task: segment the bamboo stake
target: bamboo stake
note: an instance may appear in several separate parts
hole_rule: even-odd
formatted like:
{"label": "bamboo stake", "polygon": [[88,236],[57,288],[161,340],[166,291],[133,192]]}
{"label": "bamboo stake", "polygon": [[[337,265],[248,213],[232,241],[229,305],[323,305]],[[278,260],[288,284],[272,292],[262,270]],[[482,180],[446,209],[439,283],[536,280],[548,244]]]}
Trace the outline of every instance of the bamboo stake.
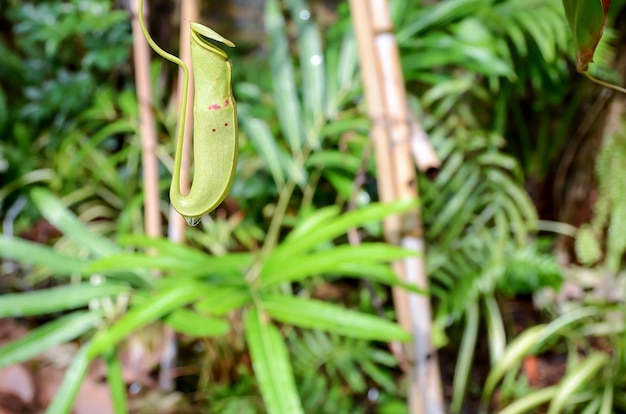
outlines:
{"label": "bamboo stake", "polygon": [[153,237],[161,237],[160,194],[159,190],[158,163],[156,154],[157,142],[157,134],[152,109],[152,94],[150,84],[150,51],[142,33],[138,18],[138,0],[133,0],[130,5],[131,9],[133,41],[133,51],[135,71],[135,77],[139,107],[139,130],[141,138],[142,155],[143,184],[145,201],[144,206],[144,220],[147,235]]}
{"label": "bamboo stake", "polygon": [[[356,32],[369,117],[372,121],[371,137],[374,142],[377,162],[379,192],[381,201],[386,202],[398,199],[418,197],[415,167],[411,157],[411,141],[425,137],[420,125],[408,114],[406,94],[399,62],[399,54],[392,28],[388,5],[385,0],[349,0]],[[394,289],[393,296],[400,324],[413,333],[414,342],[405,348],[409,370],[409,405],[411,414],[444,414],[444,407],[436,352],[432,344],[431,333],[431,314],[429,298],[408,293],[400,289]],[[384,230],[387,241],[416,251],[415,258],[393,263],[394,270],[401,278],[424,289],[428,289],[428,280],[425,271],[421,218],[417,209],[402,216],[391,217],[384,222]],[[431,159],[424,163],[429,168],[438,168],[438,161],[431,151]],[[420,144],[427,147],[423,139]]]}
{"label": "bamboo stake", "polygon": [[[131,5],[135,73],[140,117],[140,131],[142,147],[142,161],[145,202],[144,206],[146,234],[152,237],[161,237],[160,190],[159,192],[158,162],[156,154],[156,149],[158,145],[156,129],[152,108],[152,94],[150,82],[150,60],[151,52],[141,30],[138,17],[138,0],[132,0]],[[161,388],[165,390],[172,390],[174,385],[172,378],[170,374],[176,359],[176,340],[174,332],[171,328],[163,326],[163,339],[164,347],[160,361],[161,365],[159,383]],[[148,15],[148,8],[145,4],[144,16]],[[141,347],[137,352],[144,353],[146,348]]]}
{"label": "bamboo stake", "polygon": [[[170,390],[174,389],[174,384],[171,373],[175,366],[177,354],[177,344],[175,332],[170,328],[164,325],[163,350],[160,356],[160,367],[159,384],[161,389]],[[190,26],[188,22],[199,21],[199,4],[197,0],[181,0],[180,11],[180,39],[179,44],[180,58],[191,68]],[[182,194],[188,194],[190,186],[190,176],[189,171],[191,167],[192,149],[192,140],[193,128],[187,127],[184,132],[184,141],[181,161],[180,184]],[[184,243],[186,224],[184,218],[170,206],[169,215],[168,238],[177,243]],[[186,125],[193,125],[193,102],[194,96],[193,79],[193,71],[189,71],[189,85],[187,107],[184,120],[178,120]],[[183,82],[179,81],[177,94],[178,99],[182,99],[183,93]],[[179,69],[179,80],[183,77],[182,69]]]}
{"label": "bamboo stake", "polygon": [[427,135],[419,123],[412,114],[409,114],[410,118],[410,128],[411,132],[410,143],[411,150],[415,164],[420,172],[424,173],[428,178],[432,179],[436,177],[440,168],[440,161],[428,139]]}

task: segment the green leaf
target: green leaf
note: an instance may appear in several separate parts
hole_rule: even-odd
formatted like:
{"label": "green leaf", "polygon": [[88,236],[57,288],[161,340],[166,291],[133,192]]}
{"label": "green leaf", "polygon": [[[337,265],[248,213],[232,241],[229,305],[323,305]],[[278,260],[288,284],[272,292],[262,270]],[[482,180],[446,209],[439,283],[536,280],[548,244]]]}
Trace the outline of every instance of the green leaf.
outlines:
{"label": "green leaf", "polygon": [[165,318],[164,322],[171,327],[177,332],[198,337],[210,337],[221,336],[227,333],[230,329],[229,325],[225,320],[205,316],[188,309],[182,308],[174,311]]}
{"label": "green leaf", "polygon": [[589,63],[593,61],[593,56],[596,48],[602,36],[605,22],[611,0],[563,0],[563,4],[568,22],[573,33],[574,43],[576,51],[577,71],[581,73],[587,72]]}
{"label": "green leaf", "polygon": [[361,158],[355,155],[335,150],[325,150],[314,153],[306,159],[306,166],[315,166],[321,169],[334,168],[348,171],[352,173],[360,169],[362,162]]}
{"label": "green leaf", "polygon": [[94,285],[86,283],[81,284],[65,286],[36,291],[3,295],[0,301],[0,317],[20,317],[34,315],[40,315],[73,309],[85,306],[92,300],[105,297],[116,296],[129,290],[128,286],[122,285],[110,284]]}
{"label": "green leaf", "polygon": [[23,362],[35,356],[48,349],[60,344],[74,339],[96,326],[102,319],[102,312],[75,312],[70,314],[56,319],[46,324],[31,331],[26,335],[0,348],[0,368],[2,368]]}
{"label": "green leaf", "polygon": [[290,233],[288,238],[296,239],[301,237],[305,237],[309,233],[320,226],[327,225],[328,222],[337,218],[341,211],[339,206],[334,205],[332,206],[323,207],[313,211],[308,215],[304,217],[300,217],[299,221]]}
{"label": "green leaf", "polygon": [[282,131],[285,136],[293,154],[298,153],[305,140],[301,112],[301,108],[297,93],[293,66],[286,35],[285,23],[278,0],[270,0],[266,1],[265,15],[266,29],[269,37],[270,63],[273,85],[273,92],[274,100],[277,104],[277,111]]}
{"label": "green leaf", "polygon": [[609,363],[610,359],[607,354],[600,352],[594,352],[570,370],[561,382],[548,410],[548,414],[555,414],[562,413],[566,405],[574,395],[579,388],[585,384],[594,384],[597,380],[596,375],[601,368]]}
{"label": "green leaf", "polygon": [[530,352],[542,336],[545,325],[537,325],[527,329],[510,343],[501,359],[493,366],[485,382],[481,398],[481,405],[486,406],[489,399],[495,389],[498,382],[504,375],[510,369],[521,362],[522,358]]}
{"label": "green leaf", "polygon": [[373,340],[388,341],[398,340],[407,341],[411,339],[411,335],[396,324],[373,315],[357,312],[344,307],[315,300],[281,295],[263,295],[263,307],[272,317],[284,323],[312,329],[316,329],[356,338]]}
{"label": "green leaf", "polygon": [[126,395],[127,396],[126,384],[123,375],[122,365],[115,349],[113,349],[105,354],[105,360],[107,367],[107,383],[111,391],[111,398],[114,410],[114,414],[127,414],[128,412]]}
{"label": "green leaf", "polygon": [[120,247],[104,237],[100,237],[92,232],[49,191],[41,188],[35,188],[31,190],[31,197],[45,218],[58,229],[72,240],[78,245],[87,249],[97,256],[105,256],[120,251]]}
{"label": "green leaf", "polygon": [[540,336],[538,337],[533,350],[535,352],[547,341],[554,337],[554,335],[559,334],[562,330],[570,325],[578,323],[583,319],[594,317],[601,318],[604,314],[604,310],[601,308],[588,306],[580,308],[565,313],[559,317],[553,320],[543,328]]}
{"label": "green leaf", "polygon": [[276,327],[267,321],[257,309],[253,308],[248,312],[245,323],[245,330],[246,340],[250,351],[253,368],[268,414],[295,414],[304,413],[296,387],[292,368],[284,341]]}
{"label": "green leaf", "polygon": [[285,182],[285,176],[284,169],[281,163],[281,150],[278,145],[267,124],[262,120],[248,116],[243,116],[241,122],[243,129],[255,147],[258,153],[262,158],[267,168],[270,172],[277,188],[281,188]]}
{"label": "green leaf", "polygon": [[53,414],[70,413],[75,399],[86,375],[91,360],[88,355],[89,345],[84,345],[76,354],[72,362],[67,370],[60,387],[57,392],[52,402],[46,410],[46,414]]}
{"label": "green leaf", "polygon": [[208,294],[204,295],[202,299],[195,303],[195,307],[198,311],[218,316],[224,315],[247,304],[252,300],[250,292],[247,288],[236,286],[213,286]]}
{"label": "green leaf", "polygon": [[450,0],[436,3],[432,6],[424,9],[410,24],[400,30],[397,35],[398,42],[401,43],[408,39],[413,38],[418,34],[423,32],[431,28],[441,26],[445,26],[458,19],[470,15],[479,8],[484,5],[484,0]]}
{"label": "green leaf", "polygon": [[[380,283],[386,284],[390,286],[398,286],[410,292],[418,294],[426,295],[430,294],[427,291],[411,283],[404,282],[399,279],[389,264],[361,263],[341,263],[331,272],[342,277],[368,279]],[[408,250],[404,250],[406,251],[408,255]]]}
{"label": "green leaf", "polygon": [[602,257],[603,253],[599,242],[593,228],[588,224],[582,224],[578,230],[575,242],[575,248],[576,256],[581,263],[587,266],[590,266],[599,261]]}
{"label": "green leaf", "polygon": [[314,275],[340,271],[343,266],[350,263],[361,263],[361,264],[386,262],[409,257],[415,257],[416,252],[383,243],[364,243],[357,246],[343,245],[303,256],[295,255],[288,259],[279,260],[272,257],[267,261],[258,278],[265,287],[289,281],[296,281]]}
{"label": "green leaf", "polygon": [[[304,106],[304,114],[308,125],[307,132],[311,132],[323,115],[323,111],[326,106],[326,86],[322,43],[320,33],[311,15],[310,8],[304,0],[292,0],[287,3],[294,21],[298,30],[298,47],[300,55],[300,66],[302,77],[302,86]],[[309,142],[313,148],[319,147],[319,136],[308,136]]]}
{"label": "green leaf", "polygon": [[516,400],[498,413],[500,414],[523,414],[528,413],[553,399],[557,390],[557,386],[551,386],[535,391]]}
{"label": "green leaf", "polygon": [[175,271],[177,277],[184,277],[189,278],[212,275],[219,276],[236,277],[242,274],[244,270],[250,263],[252,258],[251,254],[230,253],[223,256],[212,256],[204,254],[193,257],[188,257],[171,252],[160,252],[156,255],[136,253],[130,253],[115,254],[94,261],[87,267],[90,272],[117,272],[126,271],[131,272],[149,268]]}
{"label": "green leaf", "polygon": [[331,241],[335,238],[346,233],[349,229],[361,226],[367,223],[381,220],[388,216],[405,212],[416,207],[418,201],[406,199],[387,204],[377,203],[373,203],[366,207],[346,213],[306,233],[298,232],[288,235],[283,243],[273,251],[270,260],[280,262],[301,253],[303,253],[325,242]]}
{"label": "green leaf", "polygon": [[149,301],[142,301],[139,305],[134,307],[112,326],[96,335],[89,350],[90,357],[94,357],[106,351],[115,345],[131,333],[136,331],[142,327],[163,317],[176,309],[178,309],[196,300],[200,297],[210,292],[211,287],[205,284],[193,281],[186,280],[184,283],[164,289]]}
{"label": "green leaf", "polygon": [[144,235],[135,235],[127,235],[120,237],[119,242],[122,246],[130,246],[157,249],[160,253],[164,255],[176,257],[182,260],[190,262],[201,262],[210,256],[203,252],[195,248],[190,247],[184,244],[177,243],[165,238],[156,238]]}
{"label": "green leaf", "polygon": [[25,264],[42,266],[50,270],[59,275],[67,275],[76,274],[83,275],[88,274],[87,269],[89,262],[74,256],[69,256],[58,252],[47,246],[40,244],[13,237],[8,237],[4,235],[0,235],[0,251],[2,251],[2,258],[15,260]]}

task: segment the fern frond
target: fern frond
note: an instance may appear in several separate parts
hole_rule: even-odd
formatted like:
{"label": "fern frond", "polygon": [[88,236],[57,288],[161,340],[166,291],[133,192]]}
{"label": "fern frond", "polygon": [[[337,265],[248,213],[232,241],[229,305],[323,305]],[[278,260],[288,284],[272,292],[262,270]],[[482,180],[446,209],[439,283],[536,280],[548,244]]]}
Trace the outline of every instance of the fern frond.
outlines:
{"label": "fern frond", "polygon": [[380,387],[393,396],[399,391],[390,368],[395,368],[397,364],[395,359],[389,352],[376,348],[369,342],[342,337],[318,331],[293,331],[288,335],[288,344],[293,351],[294,359],[293,364],[306,412],[325,413],[345,412],[356,413],[362,412],[360,407],[354,406],[355,396],[363,395],[370,386]]}

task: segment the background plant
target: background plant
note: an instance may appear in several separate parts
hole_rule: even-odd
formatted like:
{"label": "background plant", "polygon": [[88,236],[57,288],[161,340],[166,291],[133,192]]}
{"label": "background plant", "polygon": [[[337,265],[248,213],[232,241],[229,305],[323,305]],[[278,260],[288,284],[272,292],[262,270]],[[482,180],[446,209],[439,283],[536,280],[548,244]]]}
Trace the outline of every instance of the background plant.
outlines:
{"label": "background plant", "polygon": [[[370,408],[404,410],[401,374],[384,345],[345,336],[347,326],[329,328],[327,322],[288,319],[284,311],[337,288],[342,293],[334,299],[363,313],[393,318],[387,285],[397,283],[384,263],[405,253],[372,243],[356,248],[346,245],[346,217],[353,218],[360,238],[370,243],[380,238],[378,219],[391,211],[368,204],[377,199],[375,165],[370,156],[369,125],[362,111],[358,67],[347,7],[338,7],[336,23],[320,27],[305,1],[267,1],[264,17],[267,23],[268,45],[258,55],[236,54],[234,86],[240,109],[241,141],[239,172],[230,197],[219,211],[196,228],[187,230],[191,248],[129,235],[142,231],[136,103],[126,63],[130,36],[126,11],[114,10],[111,2],[86,2],[86,9],[78,9],[80,1],[25,3],[12,1],[3,6],[8,29],[1,30],[7,65],[0,67],[0,128],[3,177],[0,189],[5,230],[18,234],[42,214],[61,231],[62,235],[43,237],[54,248],[26,243],[21,239],[0,238],[3,263],[22,262],[15,276],[25,276],[26,286],[54,286],[52,289],[5,296],[3,316],[63,314],[63,317],[33,330],[28,338],[0,350],[4,365],[31,357],[47,347],[76,339],[87,340],[71,372],[84,372],[86,364],[96,354],[105,355],[118,410],[124,410],[124,383],[120,380],[119,363],[110,349],[128,334],[159,319],[203,344],[204,360],[210,368],[197,375],[199,401],[222,412],[262,411],[261,393],[270,405],[301,402],[304,411],[333,412],[333,407],[358,412]],[[408,105],[423,124],[443,164],[435,180],[420,176],[428,271],[431,276],[438,345],[460,342],[451,405],[455,412],[475,396],[466,392],[481,324],[485,324],[493,368],[483,398],[484,405],[504,376],[499,389],[509,412],[558,397],[554,407],[576,394],[568,410],[606,408],[610,391],[617,406],[619,402],[623,323],[615,305],[601,295],[598,303],[569,303],[570,308],[547,307],[548,325],[531,328],[515,340],[502,317],[499,305],[518,293],[535,293],[543,287],[559,288],[563,275],[550,251],[552,239],[536,237],[543,223],[524,188],[534,179],[549,176],[554,159],[558,159],[585,89],[571,88],[570,39],[559,1],[530,2],[521,0],[445,0],[428,6],[402,0],[392,2],[406,79],[413,96]],[[619,237],[621,140],[617,134],[602,152],[601,193],[596,219],[579,233],[579,258],[597,272],[619,282],[622,251]],[[524,355],[554,350],[568,353],[571,371],[559,386],[529,393],[517,368]],[[167,105],[171,74],[154,64],[155,110],[164,136],[175,128],[175,116]],[[279,347],[282,377],[292,398],[279,399],[272,393],[279,386],[262,376],[268,365],[259,337]],[[27,201],[24,212],[8,211],[21,199],[32,200],[28,183],[45,181],[56,197],[40,190],[32,191],[33,202]],[[162,188],[167,188],[170,142],[160,146]],[[56,403],[68,406],[80,378],[66,383]],[[591,344],[591,339],[602,335],[617,350],[613,356]],[[574,381],[601,378],[582,393],[570,393]],[[232,370],[221,367],[216,355],[225,355],[238,363]],[[56,29],[40,32],[46,16],[57,16]],[[254,367],[246,361],[246,341],[253,348]],[[142,268],[160,269],[165,276],[160,281]],[[405,337],[395,329],[375,338]],[[16,283],[1,287],[7,293],[22,289]],[[357,267],[362,255],[372,257],[367,266]],[[146,256],[143,249],[156,249],[157,256]],[[358,206],[357,213],[339,214]],[[581,345],[588,358],[578,355]],[[254,371],[261,389],[255,389]],[[206,292],[208,300],[194,296]]]}
{"label": "background plant", "polygon": [[[287,79],[271,88],[275,96],[291,98],[294,106],[279,106],[272,117],[280,121],[271,127],[262,119],[250,116],[252,105],[240,99],[243,128],[266,160],[263,166],[244,135],[242,149],[242,170],[252,164],[255,177],[272,177],[260,195],[270,201],[279,195],[268,226],[249,221],[254,215],[244,218],[244,231],[234,231],[238,218],[208,220],[205,227],[226,230],[212,239],[195,232],[193,239],[220,254],[219,260],[209,259],[212,270],[204,270],[181,285],[179,275],[199,268],[209,256],[160,241],[134,240],[136,247],[157,249],[159,256],[146,256],[140,253],[125,253],[132,245],[112,243],[88,231],[48,193],[34,190],[32,198],[46,218],[64,233],[64,243],[57,243],[57,249],[68,251],[70,255],[8,238],[2,240],[6,250],[5,257],[45,266],[56,276],[72,273],[102,284],[92,292],[90,283],[54,288],[36,293],[47,306],[28,308],[27,303],[34,298],[25,292],[5,297],[13,310],[25,315],[75,309],[101,297],[124,292],[115,306],[84,313],[70,313],[67,319],[83,317],[87,322],[72,330],[61,330],[58,324],[44,326],[19,342],[4,349],[5,364],[22,361],[48,347],[84,335],[92,338],[76,356],[60,392],[49,411],[69,408],[91,359],[104,353],[109,367],[109,382],[114,385],[116,409],[123,413],[125,406],[118,363],[113,347],[124,337],[154,320],[166,318],[178,332],[204,337],[223,334],[228,327],[225,321],[203,315],[214,312],[214,299],[220,297],[228,302],[216,311],[220,316],[251,302],[259,304],[245,311],[245,331],[261,393],[269,409],[278,412],[295,412],[300,405],[283,339],[276,327],[267,324],[267,316],[272,315],[276,320],[306,327],[346,333],[361,339],[407,339],[406,333],[389,323],[390,336],[372,336],[374,316],[363,318],[363,327],[341,307],[300,299],[311,295],[312,284],[301,277],[314,275],[319,284],[324,273],[335,277],[367,277],[380,283],[397,282],[387,266],[369,266],[360,259],[365,255],[371,258],[390,255],[380,263],[406,256],[407,252],[383,245],[366,243],[358,247],[344,245],[333,254],[332,242],[350,228],[367,223],[370,230],[362,234],[378,234],[378,228],[369,223],[395,210],[376,207],[360,219],[357,212],[339,216],[340,208],[317,209],[322,199],[316,190],[325,163],[341,161],[342,156],[337,150],[313,160],[304,157],[313,151],[322,154],[322,140],[328,137],[337,143],[341,132],[353,129],[351,122],[360,120],[358,113],[343,112],[355,85],[356,59],[351,35],[344,30],[334,35],[343,39],[340,48],[332,47],[323,57],[319,30],[312,21],[303,23],[298,32],[308,52],[301,57],[302,67],[291,64],[278,3],[269,2],[266,15],[270,23],[274,71],[301,72],[303,77],[316,80],[300,90]],[[128,133],[129,124],[120,122],[113,127],[93,130],[97,134],[87,141],[81,132],[67,144],[66,151],[71,152],[82,146],[79,161],[89,162],[88,176],[105,174],[114,189],[120,189],[119,174],[128,171],[99,154],[98,143],[116,133]],[[383,382],[390,392],[399,392],[373,364],[376,358],[366,364],[368,374]],[[209,292],[208,286],[216,287],[199,308],[174,310]],[[339,177],[336,182],[342,185],[344,205],[351,195],[348,178]],[[342,116],[349,121],[337,128],[322,132],[330,120]],[[315,307],[299,322],[292,308],[302,308],[308,303]],[[97,180],[90,188],[114,201],[103,182]],[[157,281],[152,274],[135,269],[147,267],[164,270],[164,277]],[[111,102],[105,94],[94,105],[95,109],[109,109]],[[245,286],[267,289],[268,301],[249,290]],[[382,352],[363,352],[363,359],[372,355],[390,365],[389,357],[381,357]],[[261,97],[252,86],[243,84],[244,96]],[[295,16],[305,9],[304,3],[293,2],[291,11]],[[80,174],[81,162],[64,170],[71,176]],[[82,217],[86,221],[115,217],[100,213]],[[235,187],[232,200],[241,200],[240,208],[250,209]],[[227,253],[243,246],[249,246],[254,253]],[[312,57],[331,64],[328,79],[324,74],[325,68]],[[220,273],[228,279],[238,274],[240,281],[234,284],[221,279]],[[346,380],[351,384],[364,383],[353,375]],[[61,298],[70,293],[77,301],[68,303]],[[121,160],[128,160],[128,152],[114,153]],[[297,294],[293,293],[289,281],[301,286]],[[127,203],[111,202],[112,207],[122,208]],[[300,202],[305,204],[300,213],[293,209]],[[266,241],[261,250],[256,249],[257,240]],[[317,253],[308,250],[319,245],[324,247]],[[289,243],[282,241],[287,228],[292,229],[286,239]],[[293,337],[294,350],[302,342]],[[136,214],[136,203],[126,207]],[[325,313],[325,322],[314,320]],[[364,134],[356,144],[361,145],[366,140]],[[117,233],[121,235],[129,231],[127,226]],[[360,385],[356,391],[363,393],[367,390]],[[333,382],[332,387],[337,390],[341,383]],[[305,257],[295,254],[304,248]],[[322,90],[323,98],[313,96]],[[81,259],[69,260],[76,253]],[[254,184],[239,189],[257,188]],[[326,381],[320,375],[315,381]]]}

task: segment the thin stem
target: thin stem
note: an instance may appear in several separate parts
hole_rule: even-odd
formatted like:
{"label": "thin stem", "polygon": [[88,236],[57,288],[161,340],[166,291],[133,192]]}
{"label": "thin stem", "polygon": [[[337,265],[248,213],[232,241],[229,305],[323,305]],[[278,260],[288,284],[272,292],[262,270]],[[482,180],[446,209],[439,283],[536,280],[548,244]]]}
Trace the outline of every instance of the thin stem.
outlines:
{"label": "thin stem", "polygon": [[263,259],[267,257],[272,250],[276,245],[278,241],[279,233],[285,214],[287,207],[296,184],[294,179],[290,178],[280,191],[279,199],[274,212],[266,238],[261,251],[261,256]]}
{"label": "thin stem", "polygon": [[589,73],[587,72],[582,73],[589,79],[594,82],[598,84],[612,89],[620,92],[626,94],[626,88],[621,87],[617,85],[612,84],[596,78]]}
{"label": "thin stem", "polygon": [[[261,258],[265,259],[278,242],[279,233],[285,214],[288,204],[296,184],[294,176],[292,175],[280,191],[279,199],[270,224],[269,230],[261,251]],[[296,157],[296,167],[301,169],[310,152],[310,148],[304,148]]]}
{"label": "thin stem", "polygon": [[183,71],[183,93],[180,105],[179,120],[177,134],[176,149],[173,176],[173,181],[180,192],[180,175],[184,136],[185,118],[187,110],[188,89],[189,81],[189,70],[186,64],[179,58],[167,52],[158,46],[149,34],[145,24],[143,13],[143,0],[139,0],[139,20],[142,31],[147,41],[154,51],[165,59],[178,65]]}
{"label": "thin stem", "polygon": [[[277,244],[280,235],[280,231],[288,205],[296,185],[295,177],[292,175],[285,184],[281,188],[278,200],[270,224],[268,231],[258,257],[256,261],[247,273],[246,277],[247,283],[252,283],[256,280],[262,269],[264,260],[268,257]],[[302,168],[306,159],[311,151],[311,148],[304,148],[295,158],[295,164],[296,168]]]}
{"label": "thin stem", "polygon": [[313,203],[313,198],[318,184],[321,176],[322,168],[318,168],[311,172],[309,180],[306,187],[303,191],[302,201],[300,205],[300,211],[306,211]]}

